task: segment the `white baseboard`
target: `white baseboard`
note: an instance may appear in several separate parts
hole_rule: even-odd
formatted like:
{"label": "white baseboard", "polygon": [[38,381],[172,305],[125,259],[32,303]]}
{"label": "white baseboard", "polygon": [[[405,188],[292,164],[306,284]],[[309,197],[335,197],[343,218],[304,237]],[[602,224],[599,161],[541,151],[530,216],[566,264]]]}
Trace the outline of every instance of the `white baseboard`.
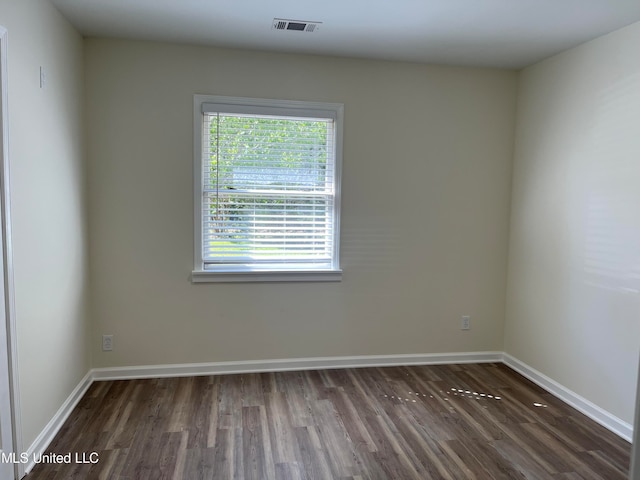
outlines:
{"label": "white baseboard", "polygon": [[633,426],[617,417],[564,386],[509,354],[504,353],[503,358],[503,363],[566,403],[627,441],[631,442],[633,434]]}
{"label": "white baseboard", "polygon": [[104,368],[93,369],[92,374],[94,380],[114,380],[171,377],[268,372],[306,370],[394,366],[403,365],[422,365],[468,363],[486,363],[502,361],[502,352],[467,352],[463,353],[383,355],[370,356],[326,357],[286,359],[204,363]]}
{"label": "white baseboard", "polygon": [[35,465],[34,460],[45,452],[62,426],[78,403],[87,391],[93,382],[92,372],[90,370],[83,378],[75,388],[64,403],[27,450],[29,461],[24,468],[27,475]]}

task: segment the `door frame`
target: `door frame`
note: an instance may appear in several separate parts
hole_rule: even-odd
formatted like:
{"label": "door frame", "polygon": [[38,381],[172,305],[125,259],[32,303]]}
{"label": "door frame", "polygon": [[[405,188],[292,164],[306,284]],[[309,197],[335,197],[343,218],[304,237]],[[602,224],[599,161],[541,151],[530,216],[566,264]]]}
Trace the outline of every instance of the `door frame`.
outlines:
{"label": "door frame", "polygon": [[[13,261],[10,197],[9,141],[8,90],[8,30],[0,25],[0,108],[1,122],[0,135],[0,186],[2,194],[0,198],[0,220],[4,241],[0,248],[0,252],[3,256],[4,269],[2,273],[4,277],[5,310],[3,318],[6,323],[6,332],[9,373],[12,435],[13,439],[13,450],[18,458],[24,450],[22,437],[17,350]],[[15,464],[15,478],[22,478],[25,474],[25,465],[19,462]]]}
{"label": "door frame", "polygon": [[630,480],[640,480],[640,367],[639,365],[638,376],[638,381],[636,397],[636,405],[634,423],[633,437],[631,453],[631,457],[629,477]]}

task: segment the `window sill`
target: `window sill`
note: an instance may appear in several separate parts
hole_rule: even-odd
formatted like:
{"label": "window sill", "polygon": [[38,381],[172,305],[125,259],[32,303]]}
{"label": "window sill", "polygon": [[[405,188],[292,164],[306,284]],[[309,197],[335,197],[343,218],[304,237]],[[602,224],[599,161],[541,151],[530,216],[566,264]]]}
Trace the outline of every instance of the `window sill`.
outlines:
{"label": "window sill", "polygon": [[342,270],[243,270],[238,270],[231,269],[227,270],[197,270],[192,272],[191,279],[191,283],[246,283],[251,282],[255,283],[270,282],[340,282],[342,279]]}

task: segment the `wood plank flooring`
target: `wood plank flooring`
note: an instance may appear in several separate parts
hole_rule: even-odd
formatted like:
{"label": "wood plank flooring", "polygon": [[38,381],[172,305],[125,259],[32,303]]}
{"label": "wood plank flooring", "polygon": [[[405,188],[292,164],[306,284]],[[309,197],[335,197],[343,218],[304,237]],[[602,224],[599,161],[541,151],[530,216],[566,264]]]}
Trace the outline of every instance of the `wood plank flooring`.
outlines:
{"label": "wood plank flooring", "polygon": [[94,464],[38,464],[26,480],[91,479],[241,479],[324,480],[525,479],[606,480],[627,479],[630,445],[502,364],[452,365],[328,370],[102,382],[94,383],[48,449],[55,454],[78,453],[81,459],[96,451],[100,460]]}

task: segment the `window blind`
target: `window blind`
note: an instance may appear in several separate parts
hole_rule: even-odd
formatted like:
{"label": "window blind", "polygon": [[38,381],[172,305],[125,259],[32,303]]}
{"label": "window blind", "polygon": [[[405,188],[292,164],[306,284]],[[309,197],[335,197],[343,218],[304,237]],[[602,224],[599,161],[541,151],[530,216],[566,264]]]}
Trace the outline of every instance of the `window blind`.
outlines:
{"label": "window blind", "polygon": [[333,262],[334,248],[335,159],[334,144],[334,119],[309,116],[274,115],[265,113],[251,114],[235,111],[217,111],[209,106],[203,113],[202,257],[205,269],[220,265],[246,265],[267,267],[275,264],[317,268],[330,268]]}

